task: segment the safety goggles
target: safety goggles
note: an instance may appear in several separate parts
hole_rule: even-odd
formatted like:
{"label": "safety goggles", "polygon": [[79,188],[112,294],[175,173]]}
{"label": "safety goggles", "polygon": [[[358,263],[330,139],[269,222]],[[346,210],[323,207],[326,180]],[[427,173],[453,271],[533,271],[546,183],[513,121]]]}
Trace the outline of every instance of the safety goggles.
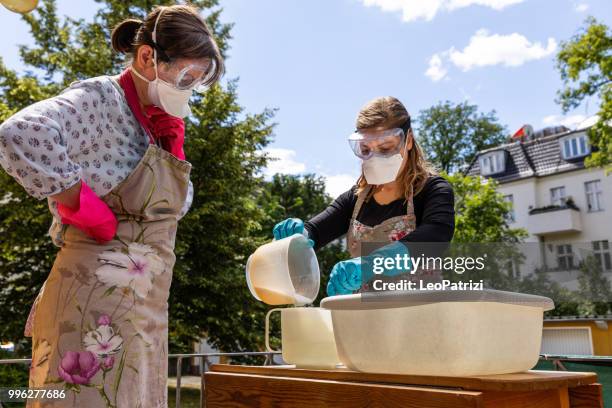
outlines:
{"label": "safety goggles", "polygon": [[215,73],[216,67],[215,61],[211,59],[207,64],[190,64],[183,66],[178,65],[178,62],[168,62],[160,61],[157,63],[158,69],[158,74],[161,79],[179,90],[193,90],[197,92],[203,92],[207,90],[212,77]]}
{"label": "safety goggles", "polygon": [[395,128],[379,131],[358,131],[350,135],[348,139],[351,148],[357,157],[365,161],[375,155],[383,157],[389,157],[399,153],[404,146],[406,138],[404,130],[400,128]]}
{"label": "safety goggles", "polygon": [[158,14],[154,26],[152,34],[152,40],[154,48],[154,56],[158,75],[160,79],[179,90],[192,90],[198,92],[203,92],[207,90],[216,70],[216,62],[210,58],[207,63],[201,64],[189,64],[185,66],[181,66],[178,61],[173,61],[165,52],[157,42],[157,27],[164,10],[163,8]]}

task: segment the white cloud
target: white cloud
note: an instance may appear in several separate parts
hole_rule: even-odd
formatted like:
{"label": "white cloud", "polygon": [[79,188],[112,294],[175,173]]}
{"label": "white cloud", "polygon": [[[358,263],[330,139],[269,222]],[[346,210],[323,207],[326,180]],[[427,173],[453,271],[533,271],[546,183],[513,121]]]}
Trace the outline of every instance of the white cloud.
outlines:
{"label": "white cloud", "polygon": [[589,5],[585,3],[575,4],[575,10],[578,12],[585,12],[589,9]]}
{"label": "white cloud", "polygon": [[481,29],[476,32],[471,38],[469,44],[461,51],[456,50],[454,47],[449,50],[449,60],[456,66],[465,71],[478,67],[497,65],[501,65],[513,67],[519,66],[528,61],[541,59],[553,54],[557,48],[557,43],[554,38],[549,38],[545,47],[539,42],[531,42],[524,36],[518,33],[513,33],[508,35],[490,34],[487,30]]}
{"label": "white cloud", "polygon": [[339,174],[335,175],[324,175],[326,182],[326,192],[334,198],[345,192],[351,188],[356,182],[358,177],[350,174]]}
{"label": "white cloud", "polygon": [[374,6],[378,7],[385,12],[401,12],[403,21],[408,22],[422,19],[428,21],[432,20],[440,11],[450,11],[474,5],[478,5],[488,7],[497,10],[501,10],[505,7],[523,2],[525,0],[361,0],[364,5],[370,7]]}
{"label": "white cloud", "polygon": [[286,174],[299,174],[304,172],[306,168],[305,164],[295,160],[296,153],[294,150],[282,148],[265,148],[264,151],[270,159],[264,173],[265,177],[270,177],[277,173]]}
{"label": "white cloud", "polygon": [[579,125],[584,122],[587,118],[586,116],[579,114],[565,116],[553,115],[549,115],[543,118],[542,122],[545,126],[549,126],[562,125],[567,127],[571,129],[575,129]]}
{"label": "white cloud", "polygon": [[430,59],[428,68],[425,73],[425,75],[435,82],[439,81],[447,76],[447,69],[443,65],[441,54],[434,54]]}
{"label": "white cloud", "polygon": [[553,38],[549,38],[545,46],[539,42],[530,42],[523,34],[515,33],[506,35],[496,34],[490,34],[486,29],[480,29],[470,39],[469,44],[459,51],[453,47],[447,50],[433,54],[430,59],[428,68],[424,74],[435,82],[448,77],[447,63],[451,63],[465,72],[477,67],[500,65],[511,67],[519,66],[529,61],[545,58],[553,54],[557,49],[557,41]]}

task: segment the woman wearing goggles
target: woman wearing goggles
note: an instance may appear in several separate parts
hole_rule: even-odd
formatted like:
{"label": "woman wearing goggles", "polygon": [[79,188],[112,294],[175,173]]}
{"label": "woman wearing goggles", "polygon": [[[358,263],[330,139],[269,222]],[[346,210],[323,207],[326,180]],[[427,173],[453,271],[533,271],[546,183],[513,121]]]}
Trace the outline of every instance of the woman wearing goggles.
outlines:
{"label": "woman wearing goggles", "polygon": [[[454,231],[454,201],[452,188],[448,182],[438,175],[425,158],[414,137],[408,112],[400,101],[392,97],[382,97],[372,101],[362,108],[357,118],[356,131],[347,138],[351,149],[361,162],[362,173],[354,187],[341,195],[325,210],[306,222],[293,218],[278,223],[273,230],[274,236],[278,239],[297,233],[306,234],[317,249],[346,234],[351,259],[337,263],[331,271],[327,291],[328,295],[349,294],[361,289],[373,276],[367,268],[361,268],[362,262],[373,256],[393,257],[409,253],[410,243],[427,242],[450,242]],[[400,275],[411,270],[389,270],[385,275]],[[368,254],[363,248],[379,247]]]}
{"label": "woman wearing goggles", "polygon": [[6,119],[0,126],[0,165],[35,198],[48,200],[53,222],[49,231],[53,243],[60,248],[47,280],[33,304],[25,329],[25,335],[32,338],[33,367],[30,371],[29,386],[65,390],[66,397],[53,403],[57,407],[167,407],[168,299],[176,257],[174,253],[177,225],[190,207],[193,191],[190,175],[191,165],[186,159],[183,148],[185,125],[182,118],[189,114],[189,101],[193,91],[200,91],[218,81],[223,72],[223,59],[209,28],[196,8],[187,4],[154,8],[143,20],[127,19],[115,27],[111,35],[113,50],[127,55],[129,67],[117,76],[106,75],[74,82],[59,95],[34,104]]}

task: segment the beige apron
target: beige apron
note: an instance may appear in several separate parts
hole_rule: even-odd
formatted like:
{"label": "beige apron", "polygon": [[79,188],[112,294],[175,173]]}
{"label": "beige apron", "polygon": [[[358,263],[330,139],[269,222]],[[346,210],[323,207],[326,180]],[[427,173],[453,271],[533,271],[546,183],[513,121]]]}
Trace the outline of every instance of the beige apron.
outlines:
{"label": "beige apron", "polygon": [[191,163],[180,160],[155,144],[150,144],[144,156],[129,176],[102,198],[116,215],[119,222],[115,239],[102,245],[71,225],[65,226],[63,240],[65,244],[59,251],[51,272],[33,306],[33,321],[30,328],[33,343],[29,387],[66,390],[64,399],[28,402],[28,407],[85,407],[150,408],[167,407],[168,299],[175,257],[174,248],[179,213],[186,199]]}

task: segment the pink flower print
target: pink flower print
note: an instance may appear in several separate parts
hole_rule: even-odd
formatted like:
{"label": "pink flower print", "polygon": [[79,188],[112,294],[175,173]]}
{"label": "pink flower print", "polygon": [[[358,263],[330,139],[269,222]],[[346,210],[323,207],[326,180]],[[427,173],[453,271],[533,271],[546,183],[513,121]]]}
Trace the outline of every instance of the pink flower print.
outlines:
{"label": "pink flower print", "polygon": [[105,370],[109,370],[113,367],[115,360],[114,356],[108,356],[102,359],[102,368]]}
{"label": "pink flower print", "polygon": [[153,281],[154,277],[164,272],[165,266],[163,261],[152,247],[148,245],[133,242],[128,245],[127,251],[113,250],[105,251],[100,254],[98,258],[101,264],[94,273],[99,281],[109,286],[130,287],[139,298],[145,298],[153,287]]}
{"label": "pink flower print", "polygon": [[97,324],[100,325],[109,325],[111,324],[111,320],[110,316],[106,314],[102,314],[98,319]]}
{"label": "pink flower print", "polygon": [[62,359],[58,368],[58,374],[65,382],[73,384],[88,384],[91,379],[100,369],[100,363],[93,352],[87,351],[80,352],[68,351]]}

